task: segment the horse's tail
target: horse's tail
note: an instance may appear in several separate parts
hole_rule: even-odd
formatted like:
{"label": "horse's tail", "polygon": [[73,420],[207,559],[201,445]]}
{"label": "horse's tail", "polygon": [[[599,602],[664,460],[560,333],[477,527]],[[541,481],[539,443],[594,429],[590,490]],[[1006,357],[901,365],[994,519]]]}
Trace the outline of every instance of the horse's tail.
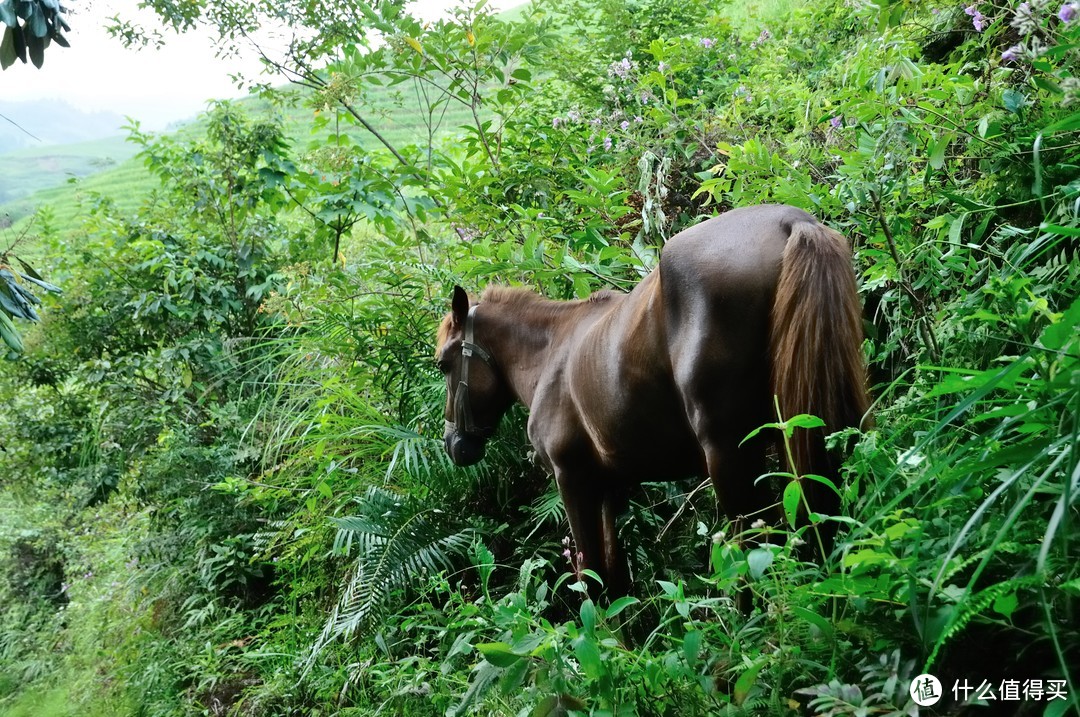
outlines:
{"label": "horse's tail", "polygon": [[[771,321],[772,389],[778,400],[782,420],[800,414],[812,414],[825,421],[825,429],[797,429],[791,439],[792,472],[802,475],[810,473],[824,476],[838,484],[839,458],[825,450],[825,434],[862,423],[869,407],[865,368],[862,352],[862,319],[849,246],[843,235],[813,221],[795,222],[786,245]],[[837,496],[814,480],[802,482],[813,510],[833,513],[838,505]]]}

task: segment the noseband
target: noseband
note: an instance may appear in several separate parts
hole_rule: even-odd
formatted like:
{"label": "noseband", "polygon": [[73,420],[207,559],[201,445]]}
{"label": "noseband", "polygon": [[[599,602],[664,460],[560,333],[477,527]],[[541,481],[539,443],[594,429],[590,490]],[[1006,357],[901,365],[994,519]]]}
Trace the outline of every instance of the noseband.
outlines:
{"label": "noseband", "polygon": [[459,381],[454,401],[454,421],[450,423],[458,432],[487,439],[494,433],[495,427],[479,427],[474,423],[469,396],[469,367],[470,359],[474,355],[480,359],[494,371],[495,367],[492,356],[474,341],[474,314],[477,306],[472,306],[468,311],[462,343],[462,357]]}

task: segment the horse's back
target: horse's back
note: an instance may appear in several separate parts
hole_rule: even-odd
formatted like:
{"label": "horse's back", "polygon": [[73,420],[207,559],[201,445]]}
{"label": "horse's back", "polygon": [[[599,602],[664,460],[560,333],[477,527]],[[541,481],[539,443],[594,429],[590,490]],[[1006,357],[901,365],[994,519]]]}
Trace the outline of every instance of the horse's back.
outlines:
{"label": "horse's back", "polygon": [[737,297],[740,293],[773,292],[779,275],[783,252],[793,227],[802,222],[817,223],[815,217],[800,209],[785,205],[764,205],[736,209],[692,227],[671,238],[664,248],[660,263],[665,290],[676,289],[688,295],[701,292],[714,296]]}

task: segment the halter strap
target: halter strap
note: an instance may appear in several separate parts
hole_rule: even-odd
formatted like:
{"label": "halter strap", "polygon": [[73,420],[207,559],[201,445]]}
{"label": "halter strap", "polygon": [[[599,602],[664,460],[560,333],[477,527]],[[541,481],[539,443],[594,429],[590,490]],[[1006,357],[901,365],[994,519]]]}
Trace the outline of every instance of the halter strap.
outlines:
{"label": "halter strap", "polygon": [[494,427],[479,427],[474,424],[469,395],[469,359],[475,355],[491,368],[495,368],[494,361],[490,353],[476,343],[474,335],[474,316],[477,306],[473,305],[469,310],[466,318],[464,336],[462,342],[462,357],[459,381],[454,403],[454,418],[453,425],[460,431],[468,435],[473,435],[485,438],[490,437],[494,432]]}

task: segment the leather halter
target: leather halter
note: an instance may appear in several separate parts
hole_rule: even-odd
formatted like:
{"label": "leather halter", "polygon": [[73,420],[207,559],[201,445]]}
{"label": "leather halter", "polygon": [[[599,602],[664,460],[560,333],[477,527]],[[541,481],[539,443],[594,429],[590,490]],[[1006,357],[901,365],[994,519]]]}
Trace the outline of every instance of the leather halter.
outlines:
{"label": "leather halter", "polygon": [[462,342],[462,354],[461,367],[458,385],[454,400],[454,421],[450,424],[461,433],[488,439],[495,431],[494,427],[478,427],[474,422],[469,397],[469,359],[475,355],[495,371],[494,361],[490,353],[477,344],[474,339],[474,316],[476,308],[475,304],[469,310],[466,317],[464,335]]}

